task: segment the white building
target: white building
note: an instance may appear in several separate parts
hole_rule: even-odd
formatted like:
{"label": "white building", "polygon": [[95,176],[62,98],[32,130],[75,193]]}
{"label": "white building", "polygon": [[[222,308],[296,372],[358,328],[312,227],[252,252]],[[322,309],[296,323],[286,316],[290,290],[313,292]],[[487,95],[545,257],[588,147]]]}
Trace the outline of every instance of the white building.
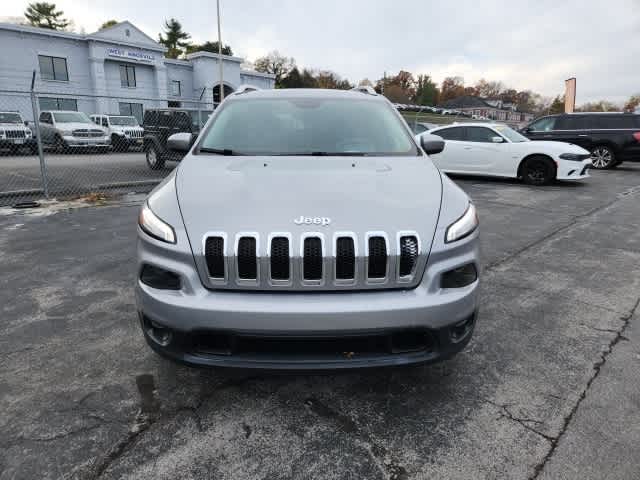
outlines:
{"label": "white building", "polygon": [[242,58],[203,52],[192,53],[182,60],[164,58],[167,49],[129,22],[125,21],[91,34],[79,34],[14,24],[0,23],[0,110],[19,110],[25,119],[33,119],[31,106],[20,93],[29,91],[34,70],[39,109],[63,109],[83,111],[87,113],[133,114],[141,120],[144,109],[152,107],[213,108],[213,103],[219,100],[219,62],[223,62],[223,78],[226,94],[243,84],[250,84],[262,88],[274,88],[275,76],[241,68]]}

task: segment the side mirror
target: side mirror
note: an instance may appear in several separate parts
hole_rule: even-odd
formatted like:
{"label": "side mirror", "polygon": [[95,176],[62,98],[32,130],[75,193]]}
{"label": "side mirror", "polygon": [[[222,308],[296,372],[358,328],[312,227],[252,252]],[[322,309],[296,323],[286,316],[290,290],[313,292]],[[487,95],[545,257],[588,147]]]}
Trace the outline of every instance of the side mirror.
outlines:
{"label": "side mirror", "polygon": [[29,126],[29,122],[25,120],[24,122],[23,122],[25,126]]}
{"label": "side mirror", "polygon": [[177,152],[188,152],[191,147],[192,143],[192,133],[182,132],[171,135],[167,140],[167,148],[172,151]]}
{"label": "side mirror", "polygon": [[529,127],[525,127],[522,131],[525,133],[530,133],[534,131],[534,129],[533,128],[528,126]]}
{"label": "side mirror", "polygon": [[439,153],[443,151],[445,147],[445,141],[440,137],[436,135],[425,133],[420,136],[420,145],[427,155],[431,155]]}
{"label": "side mirror", "polygon": [[503,143],[504,141],[504,139],[502,137],[498,136],[493,136],[491,139],[492,143]]}

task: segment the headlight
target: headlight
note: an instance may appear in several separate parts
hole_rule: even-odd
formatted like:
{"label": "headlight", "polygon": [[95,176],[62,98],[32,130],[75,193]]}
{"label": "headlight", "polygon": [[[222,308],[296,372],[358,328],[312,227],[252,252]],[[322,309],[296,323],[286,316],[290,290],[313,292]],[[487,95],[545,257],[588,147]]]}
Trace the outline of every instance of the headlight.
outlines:
{"label": "headlight", "polygon": [[582,161],[586,159],[588,159],[592,156],[589,154],[584,154],[568,153],[564,153],[559,155],[559,158],[564,160],[577,161]]}
{"label": "headlight", "polygon": [[476,209],[474,205],[471,202],[464,214],[447,228],[445,236],[445,243],[448,243],[459,240],[471,234],[478,226],[479,222]]}
{"label": "headlight", "polygon": [[139,215],[139,225],[143,231],[152,237],[165,242],[175,244],[176,240],[175,233],[172,227],[156,216],[151,210],[145,202]]}

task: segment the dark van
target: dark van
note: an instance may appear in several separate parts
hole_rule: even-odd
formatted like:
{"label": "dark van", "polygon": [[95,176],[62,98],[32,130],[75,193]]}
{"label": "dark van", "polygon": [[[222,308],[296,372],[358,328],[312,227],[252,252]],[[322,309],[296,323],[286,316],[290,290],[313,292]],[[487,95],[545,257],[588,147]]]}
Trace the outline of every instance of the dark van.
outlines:
{"label": "dark van", "polygon": [[600,112],[588,113],[581,113],[563,114],[546,116],[536,119],[520,131],[531,140],[548,140],[572,143],[580,146],[592,152],[592,163],[594,168],[601,169],[613,168],[624,161],[640,161],[640,115],[632,113],[606,113]]}

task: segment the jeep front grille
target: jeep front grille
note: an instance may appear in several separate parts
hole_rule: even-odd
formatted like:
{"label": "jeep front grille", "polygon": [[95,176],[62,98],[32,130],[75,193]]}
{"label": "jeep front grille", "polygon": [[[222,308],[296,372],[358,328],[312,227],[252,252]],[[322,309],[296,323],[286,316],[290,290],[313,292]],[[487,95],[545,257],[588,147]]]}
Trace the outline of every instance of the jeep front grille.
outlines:
{"label": "jeep front grille", "polygon": [[26,138],[26,132],[23,130],[6,130],[5,133],[7,139],[15,139]]}
{"label": "jeep front grille", "polygon": [[293,290],[321,289],[328,290],[382,288],[406,288],[414,286],[419,279],[419,272],[426,262],[426,255],[421,255],[419,236],[414,232],[399,232],[394,237],[382,232],[370,232],[361,237],[349,232],[336,232],[331,238],[319,233],[305,233],[296,238],[289,233],[271,233],[261,248],[260,234],[242,232],[228,238],[226,233],[210,233],[205,236],[203,244],[203,265],[206,269],[209,287],[222,289]]}

